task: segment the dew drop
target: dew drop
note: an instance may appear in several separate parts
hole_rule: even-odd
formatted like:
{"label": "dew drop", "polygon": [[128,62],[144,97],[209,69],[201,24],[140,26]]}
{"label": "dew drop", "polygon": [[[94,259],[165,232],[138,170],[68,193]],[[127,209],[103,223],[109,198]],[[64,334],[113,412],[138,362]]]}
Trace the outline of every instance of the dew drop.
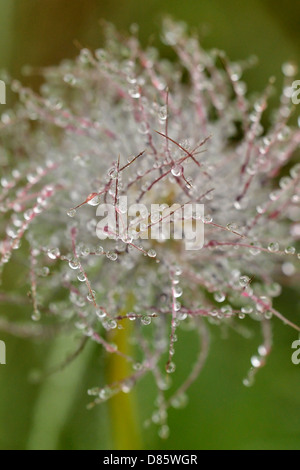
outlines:
{"label": "dew drop", "polygon": [[75,270],[79,268],[79,264],[80,264],[78,260],[77,259],[73,259],[69,261],[69,267],[74,270]]}
{"label": "dew drop", "polygon": [[112,261],[116,261],[118,258],[118,257],[117,253],[108,251],[106,255],[106,257]]}
{"label": "dew drop", "polygon": [[166,439],[168,438],[170,433],[169,427],[168,425],[165,425],[161,426],[158,432],[159,437],[162,439]]}
{"label": "dew drop", "polygon": [[216,302],[220,303],[224,301],[226,297],[224,293],[222,292],[217,292],[214,294],[214,298]]}
{"label": "dew drop", "polygon": [[285,263],[284,262],[281,268],[284,275],[288,276],[292,276],[295,272],[296,271],[295,267],[292,263],[288,262]]}
{"label": "dew drop", "polygon": [[81,282],[82,282],[86,281],[86,277],[84,273],[79,273],[77,277],[77,279]]}
{"label": "dew drop", "polygon": [[295,64],[291,62],[287,62],[282,65],[282,70],[283,74],[287,77],[294,77],[297,73],[298,69],[296,65],[297,64]]}
{"label": "dew drop", "polygon": [[83,48],[80,52],[79,56],[79,60],[81,63],[85,65],[91,63],[92,61],[92,54],[89,49],[85,48]]}
{"label": "dew drop", "polygon": [[131,321],[135,321],[136,319],[136,313],[135,315],[132,311],[131,313],[127,314],[127,318]]}
{"label": "dew drop", "polygon": [[123,393],[129,393],[131,390],[134,384],[133,380],[128,379],[124,381],[121,385],[121,389]]}
{"label": "dew drop", "polygon": [[271,242],[268,246],[268,250],[273,253],[275,253],[279,251],[279,243],[277,242]]}
{"label": "dew drop", "polygon": [[41,314],[37,309],[32,315],[31,317],[33,321],[39,321],[41,318]]}
{"label": "dew drop", "polygon": [[210,223],[213,221],[213,217],[211,215],[207,215],[202,218],[203,223],[209,224]]}
{"label": "dew drop", "polygon": [[177,286],[173,288],[173,294],[175,298],[178,298],[182,296],[183,291],[181,287],[179,286]]}
{"label": "dew drop", "polygon": [[252,377],[248,377],[243,380],[243,385],[246,387],[251,387],[253,385],[254,381],[254,379]]}
{"label": "dew drop", "polygon": [[161,121],[165,121],[166,120],[168,116],[167,107],[166,105],[162,106],[161,106],[158,113],[158,117]]}
{"label": "dew drop", "polygon": [[166,372],[169,374],[174,373],[176,369],[176,366],[174,362],[168,362],[166,366]]}
{"label": "dew drop", "polygon": [[246,306],[245,306],[241,308],[241,312],[244,314],[249,314],[253,312],[253,307],[249,305],[248,305]]}
{"label": "dew drop", "polygon": [[106,388],[101,389],[99,393],[99,398],[103,399],[101,400],[106,400],[110,398],[112,394],[112,392],[110,388],[108,387],[104,387]]}
{"label": "dew drop", "polygon": [[297,164],[291,168],[290,173],[291,177],[294,179],[296,179],[300,173],[300,163]]}
{"label": "dew drop", "polygon": [[99,48],[95,50],[95,56],[97,59],[97,60],[101,62],[105,60],[107,54],[105,50],[101,48]]}
{"label": "dew drop", "polygon": [[99,246],[96,247],[95,251],[96,255],[102,255],[104,251],[103,247],[99,245]]}
{"label": "dew drop", "polygon": [[238,226],[237,224],[232,222],[233,223],[228,223],[227,226],[226,226],[229,231],[236,231],[238,230]]}
{"label": "dew drop", "polygon": [[128,92],[131,97],[135,99],[137,99],[141,97],[140,89],[139,86],[135,85],[130,88]]}
{"label": "dew drop", "polygon": [[288,254],[293,254],[291,255],[295,254],[296,250],[297,249],[293,246],[289,246],[285,248],[285,253]]}
{"label": "dew drop", "polygon": [[92,206],[96,206],[100,204],[101,200],[101,196],[99,195],[97,195],[92,198],[88,200],[88,204]]}
{"label": "dew drop", "polygon": [[101,320],[106,317],[106,312],[104,308],[100,307],[98,308],[97,308],[95,312],[97,317]]}
{"label": "dew drop", "polygon": [[183,167],[180,165],[176,165],[172,168],[171,172],[173,176],[178,177],[182,175],[183,171]]}
{"label": "dew drop", "polygon": [[89,255],[91,250],[90,249],[88,246],[83,246],[80,251],[80,252],[82,256],[87,256]]}
{"label": "dew drop", "polygon": [[183,408],[187,405],[188,399],[187,395],[185,394],[180,394],[175,396],[174,396],[171,401],[171,406],[174,408],[178,409]]}
{"label": "dew drop", "polygon": [[245,287],[249,284],[250,280],[251,279],[247,276],[241,276],[239,280],[239,283],[241,287]]}
{"label": "dew drop", "polygon": [[260,248],[259,243],[255,243],[251,242],[252,247],[248,249],[250,250],[249,251],[252,256],[256,256],[261,253],[261,252]]}
{"label": "dew drop", "polygon": [[260,345],[258,348],[258,352],[260,356],[264,357],[268,354],[268,350],[267,349],[264,345]]}
{"label": "dew drop", "polygon": [[270,320],[273,316],[273,315],[272,311],[269,310],[264,312],[264,317],[266,320]]}
{"label": "dew drop", "polygon": [[76,209],[70,209],[67,213],[68,216],[72,218],[76,215]]}
{"label": "dew drop", "polygon": [[109,329],[113,329],[117,328],[117,322],[114,320],[112,319],[108,321],[108,325]]}
{"label": "dew drop", "polygon": [[148,253],[147,253],[150,258],[155,258],[156,256],[156,251],[153,249],[148,250]]}
{"label": "dew drop", "polygon": [[56,248],[48,250],[47,254],[49,258],[53,260],[57,259],[60,255],[60,252],[58,248]]}
{"label": "dew drop", "polygon": [[147,315],[144,315],[141,319],[141,323],[146,326],[150,324],[151,324],[151,317]]}
{"label": "dew drop", "polygon": [[285,189],[289,187],[291,183],[292,179],[290,177],[286,176],[285,176],[281,178],[279,182],[279,185],[281,189]]}
{"label": "dew drop", "polygon": [[96,293],[94,290],[91,290],[87,296],[87,300],[90,302],[94,302],[94,300]]}
{"label": "dew drop", "polygon": [[261,366],[262,362],[261,358],[258,356],[252,356],[251,359],[251,363],[254,368],[259,368]]}

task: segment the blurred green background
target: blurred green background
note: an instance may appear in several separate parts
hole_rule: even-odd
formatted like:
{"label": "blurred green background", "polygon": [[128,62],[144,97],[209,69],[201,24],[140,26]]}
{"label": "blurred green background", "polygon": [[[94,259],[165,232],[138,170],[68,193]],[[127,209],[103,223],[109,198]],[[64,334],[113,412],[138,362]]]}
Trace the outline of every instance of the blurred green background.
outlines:
{"label": "blurred green background", "polygon": [[[142,44],[153,43],[166,52],[159,42],[159,30],[162,17],[166,14],[185,21],[192,27],[198,27],[204,46],[225,49],[232,59],[243,59],[253,54],[258,55],[259,63],[246,77],[250,90],[262,90],[271,74],[278,77],[278,87],[281,81],[281,64],[289,59],[300,63],[300,0],[253,0],[249,1],[231,0],[148,0],[144,2],[136,0],[0,0],[0,69],[6,68],[13,77],[21,78],[22,66],[28,64],[38,66],[57,64],[61,60],[78,54],[74,41],[91,48],[101,47],[101,18],[115,23],[121,30],[127,31],[132,23],[139,23]],[[211,352],[203,373],[191,388],[189,404],[185,409],[170,411],[171,436],[164,442],[157,437],[156,428],[143,429],[142,424],[138,430],[139,438],[128,430],[127,448],[166,449],[300,449],[300,367],[291,363],[291,342],[298,338],[295,332],[274,319],[274,350],[265,368],[259,373],[254,387],[247,389],[241,384],[250,364],[250,358],[260,343],[260,334],[256,324],[247,326],[253,327],[254,337],[247,340],[232,332],[228,331],[228,339],[216,328],[211,328],[212,337]],[[0,366],[0,449],[109,449],[125,446],[117,436],[116,426],[126,425],[126,417],[120,405],[117,418],[112,419],[112,407],[109,403],[87,412],[85,406],[88,401],[86,390],[104,380],[105,362],[99,347],[90,344],[68,369],[53,376],[39,385],[32,384],[28,378],[34,369],[43,369],[57,363],[74,349],[74,340],[66,336],[47,342],[34,342],[12,338],[0,332],[1,338],[7,342],[7,366]],[[134,398],[139,423],[151,414],[155,397],[150,379],[145,379],[140,384]],[[293,321],[300,323],[299,290],[285,289],[276,306]],[[195,352],[187,334],[182,333],[178,343],[178,381],[183,379],[187,364],[192,363]],[[30,308],[22,305],[12,307],[2,303],[0,307],[0,315],[10,316],[20,312],[29,319]],[[21,279],[20,267],[16,266],[8,274],[8,280],[2,288],[9,290],[9,285]],[[21,80],[37,88],[38,82],[26,77]],[[12,96],[8,94],[8,106],[12,105]]]}

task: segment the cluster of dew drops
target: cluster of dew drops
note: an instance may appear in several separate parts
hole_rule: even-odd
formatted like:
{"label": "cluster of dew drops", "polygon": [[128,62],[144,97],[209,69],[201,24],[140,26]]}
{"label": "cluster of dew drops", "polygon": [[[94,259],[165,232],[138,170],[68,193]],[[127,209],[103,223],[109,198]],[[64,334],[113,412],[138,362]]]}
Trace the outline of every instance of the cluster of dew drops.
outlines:
{"label": "cluster of dew drops", "polygon": [[[298,71],[293,63],[283,64],[284,83],[277,110],[270,112],[269,124],[263,124],[270,97],[274,92],[273,79],[260,94],[248,97],[243,75],[255,62],[254,58],[233,64],[221,50],[202,50],[197,38],[188,34],[185,25],[165,20],[162,41],[175,50],[178,61],[161,60],[155,47],[140,47],[135,26],[129,39],[123,37],[109,24],[105,47],[94,52],[82,48],[77,59],[64,61],[60,66],[37,70],[26,68],[26,73],[40,73],[44,79],[39,95],[12,79],[10,88],[19,95],[19,103],[14,110],[4,112],[1,117],[1,182],[0,205],[1,218],[0,265],[3,278],[8,263],[21,262],[27,268],[24,282],[29,290],[27,297],[32,306],[32,321],[64,331],[66,327],[78,332],[78,348],[71,357],[76,357],[88,340],[98,343],[107,353],[119,356],[127,364],[128,376],[88,390],[91,408],[118,393],[128,393],[143,376],[151,374],[157,390],[154,413],[145,424],[156,423],[162,438],[168,438],[168,409],[184,407],[187,402],[187,391],[204,367],[209,348],[209,334],[216,326],[225,332],[232,328],[247,338],[251,336],[251,320],[262,329],[257,353],[251,357],[251,368],[243,383],[250,387],[258,370],[265,365],[272,346],[272,321],[275,316],[299,332],[297,320],[283,317],[273,306],[273,300],[281,294],[281,280],[295,286],[299,280],[299,254],[297,244],[300,237],[300,164],[296,162],[300,139],[299,128],[288,124],[296,112],[291,100],[291,88]],[[177,208],[170,216],[171,225],[179,221],[203,224],[205,232],[204,247],[197,251],[186,251],[184,240],[169,239],[162,234],[158,239],[140,237],[163,219],[163,211],[176,202]],[[99,241],[97,209],[102,203],[114,206],[119,230],[106,225],[107,237]],[[177,343],[185,330],[198,344],[197,356],[191,365],[176,357]],[[132,219],[125,218],[124,195],[129,204],[161,204],[151,215],[141,207]],[[179,368],[189,370],[186,380],[174,390],[171,379]],[[204,204],[205,214],[178,212],[184,204]],[[119,349],[118,335],[128,335],[129,353]],[[23,320],[13,331],[25,336],[31,334]],[[8,292],[7,303],[21,296],[17,285]]]}

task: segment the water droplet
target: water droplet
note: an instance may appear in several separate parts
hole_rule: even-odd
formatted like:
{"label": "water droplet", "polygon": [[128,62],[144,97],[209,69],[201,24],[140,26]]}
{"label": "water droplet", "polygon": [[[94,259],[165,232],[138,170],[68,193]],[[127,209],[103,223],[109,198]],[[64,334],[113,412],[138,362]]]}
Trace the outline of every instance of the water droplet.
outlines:
{"label": "water droplet", "polygon": [[77,277],[77,279],[81,282],[87,281],[86,280],[86,275],[83,273],[79,273]]}
{"label": "water droplet", "polygon": [[150,258],[155,258],[156,256],[156,251],[153,249],[148,250],[148,253],[147,253]]}
{"label": "water droplet", "polygon": [[280,295],[282,290],[281,285],[278,283],[274,282],[271,284],[266,286],[266,293],[272,297],[276,297]]}
{"label": "water droplet", "polygon": [[147,134],[149,133],[149,129],[147,123],[145,122],[141,122],[138,128],[138,132],[142,134]]}
{"label": "water droplet", "polygon": [[168,438],[170,433],[169,427],[168,425],[165,425],[161,426],[158,432],[159,437],[162,439],[166,439]]}
{"label": "water droplet", "polygon": [[90,396],[98,396],[100,391],[99,387],[94,387],[92,388],[87,390],[87,394]]}
{"label": "water droplet", "polygon": [[249,305],[247,305],[241,308],[241,312],[245,314],[249,314],[253,312],[253,307]]}
{"label": "water droplet", "polygon": [[69,266],[70,268],[75,270],[78,269],[80,264],[78,260],[77,259],[73,259],[69,261]]}
{"label": "water droplet", "polygon": [[106,400],[110,398],[112,395],[112,390],[108,387],[104,387],[106,388],[102,388],[99,393],[99,398],[103,399],[101,400]]}
{"label": "water droplet", "polygon": [[239,283],[241,287],[245,287],[249,284],[250,280],[251,279],[247,276],[241,276],[239,280]]}
{"label": "water droplet", "polygon": [[135,85],[130,88],[128,92],[131,97],[135,99],[137,99],[141,97],[140,89],[138,85]]}
{"label": "water droplet", "polygon": [[179,286],[177,286],[173,288],[173,294],[175,298],[177,298],[181,297],[181,296],[183,292],[182,288]]}
{"label": "water droplet", "polygon": [[285,189],[289,187],[292,181],[292,179],[290,177],[286,176],[284,177],[282,177],[279,182],[279,185],[281,189]]}
{"label": "water droplet", "polygon": [[92,54],[89,49],[85,48],[83,48],[80,52],[79,56],[79,60],[82,64],[86,65],[92,62],[93,58]]}
{"label": "water droplet", "polygon": [[268,246],[268,250],[273,253],[275,253],[279,251],[279,243],[277,242],[271,242]]}
{"label": "water droplet", "polygon": [[181,394],[177,395],[173,398],[172,398],[171,402],[171,406],[176,409],[183,408],[187,405],[188,399],[187,395],[185,394]]}
{"label": "water droplet", "polygon": [[261,244],[252,242],[249,244],[253,246],[250,248],[249,249],[250,254],[254,256],[256,256],[261,253],[260,246],[260,245]]}
{"label": "water droplet", "polygon": [[96,293],[94,290],[91,290],[87,296],[87,300],[90,302],[94,302],[94,300]]}
{"label": "water droplet", "polygon": [[166,372],[169,374],[174,373],[176,369],[176,366],[174,362],[168,362],[166,366]]}
{"label": "water droplet", "polygon": [[96,206],[100,204],[101,200],[101,196],[99,195],[97,195],[92,198],[88,200],[88,204],[92,206]]}
{"label": "water droplet", "polygon": [[158,116],[159,120],[164,121],[166,120],[168,116],[168,113],[167,106],[165,105],[159,108]]}
{"label": "water droplet", "polygon": [[67,213],[68,216],[72,218],[73,217],[76,215],[76,209],[70,209]]}
{"label": "water droplet", "polygon": [[234,204],[234,208],[237,210],[241,210],[242,208],[242,206],[239,201],[235,201]]}
{"label": "water droplet", "polygon": [[183,167],[180,165],[176,165],[171,169],[171,174],[172,172],[173,176],[178,177],[182,175],[183,171]]}
{"label": "water droplet", "polygon": [[151,323],[151,317],[147,315],[145,315],[141,318],[141,322],[142,324],[147,326],[148,325]]}
{"label": "water droplet", "polygon": [[56,248],[48,250],[47,254],[49,258],[53,260],[58,258],[60,256],[60,252],[58,248]]}
{"label": "water droplet", "polygon": [[239,227],[238,226],[236,223],[230,222],[232,223],[228,223],[227,226],[226,226],[229,231],[237,231]]}
{"label": "water droplet", "polygon": [[264,317],[266,320],[270,320],[273,316],[273,312],[269,310],[268,310],[264,312]]}
{"label": "water droplet", "polygon": [[283,74],[287,77],[293,77],[297,74],[298,70],[297,65],[291,62],[287,62],[282,65],[282,70]]}
{"label": "water droplet", "polygon": [[106,317],[106,312],[104,308],[100,307],[98,308],[97,308],[95,312],[97,317],[101,320]]}
{"label": "water droplet", "polygon": [[90,249],[88,246],[82,246],[80,252],[81,255],[83,256],[87,256],[89,255],[91,250]]}
{"label": "water droplet", "polygon": [[69,74],[65,74],[63,78],[64,82],[72,86],[75,86],[77,82],[77,81],[76,77],[72,74],[68,73]]}
{"label": "water droplet", "polygon": [[285,248],[285,253],[288,254],[295,254],[296,250],[297,249],[293,246],[289,246]]}
{"label": "water droplet", "polygon": [[294,179],[296,179],[300,173],[300,163],[297,164],[291,168],[290,173],[291,177]]}
{"label": "water droplet", "polygon": [[36,310],[32,315],[31,317],[33,321],[39,321],[41,319],[41,315],[40,311]]}
{"label": "water droplet", "polygon": [[267,349],[264,345],[260,345],[258,348],[259,355],[263,357],[264,357],[268,354],[268,350]]}
{"label": "water droplet", "polygon": [[96,247],[95,251],[96,255],[102,255],[104,251],[103,247],[99,245],[99,246]]}
{"label": "water droplet", "polygon": [[203,223],[207,223],[208,224],[212,222],[213,221],[213,217],[211,215],[207,215],[203,217],[202,218]]}
{"label": "water droplet", "polygon": [[220,303],[224,301],[226,297],[224,293],[220,292],[216,292],[215,294],[214,292],[214,298],[216,302]]}
{"label": "water droplet", "polygon": [[262,363],[262,359],[258,356],[252,356],[251,359],[251,363],[254,368],[258,368],[260,367]]}
{"label": "water droplet", "polygon": [[295,275],[294,274],[296,270],[295,267],[292,263],[288,262],[284,263],[283,262],[282,268],[281,268],[284,275],[289,276]]}
{"label": "water droplet", "polygon": [[116,168],[114,167],[113,167],[109,170],[108,170],[107,174],[110,179],[116,179],[118,175],[118,172]]}
{"label": "water droplet", "polygon": [[39,275],[43,277],[47,277],[49,275],[50,271],[50,269],[46,266],[45,266],[41,268],[38,272]]}
{"label": "water droplet", "polygon": [[254,382],[254,378],[252,377],[248,377],[243,380],[243,385],[247,387],[251,387],[252,386]]}
{"label": "water droplet", "polygon": [[124,381],[123,382],[121,385],[121,389],[123,393],[129,393],[131,390],[134,384],[134,381],[130,379],[128,379]]}
{"label": "water droplet", "polygon": [[97,59],[97,60],[101,62],[106,60],[107,54],[105,50],[101,48],[99,48],[95,50],[95,56]]}
{"label": "water droplet", "polygon": [[118,257],[117,253],[108,251],[106,254],[106,257],[112,261],[116,261],[118,258]]}
{"label": "water droplet", "polygon": [[108,319],[107,325],[108,329],[113,329],[117,328],[117,322],[115,320],[111,319],[109,321]]}

